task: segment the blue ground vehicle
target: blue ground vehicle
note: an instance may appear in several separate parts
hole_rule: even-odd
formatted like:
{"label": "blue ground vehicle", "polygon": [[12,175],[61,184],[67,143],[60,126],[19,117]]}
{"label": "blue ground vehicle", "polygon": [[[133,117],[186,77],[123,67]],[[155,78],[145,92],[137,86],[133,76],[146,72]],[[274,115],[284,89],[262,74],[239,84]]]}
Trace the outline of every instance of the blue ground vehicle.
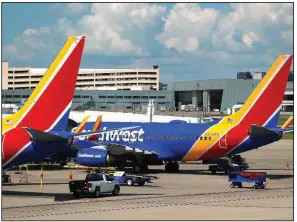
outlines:
{"label": "blue ground vehicle", "polygon": [[241,188],[243,182],[250,183],[254,183],[253,188],[256,189],[260,189],[258,188],[264,189],[266,185],[266,184],[263,183],[266,182],[267,177],[267,173],[265,172],[233,172],[229,174],[228,181],[231,182],[230,187],[233,188],[237,186],[237,187]]}
{"label": "blue ground vehicle", "polygon": [[113,174],[110,174],[114,180],[116,180],[120,182],[120,184],[126,184],[130,186],[135,185],[133,184],[138,184],[139,186],[143,186],[146,182],[149,183],[151,183],[151,179],[153,178],[147,176],[131,175],[126,174],[124,171],[117,171]]}

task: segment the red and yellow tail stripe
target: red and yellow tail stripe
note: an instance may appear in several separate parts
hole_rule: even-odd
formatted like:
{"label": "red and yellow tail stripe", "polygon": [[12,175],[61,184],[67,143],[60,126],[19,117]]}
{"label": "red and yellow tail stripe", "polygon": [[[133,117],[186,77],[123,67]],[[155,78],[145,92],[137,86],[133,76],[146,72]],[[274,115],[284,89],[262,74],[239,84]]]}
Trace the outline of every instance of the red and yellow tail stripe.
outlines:
{"label": "red and yellow tail stripe", "polygon": [[288,128],[290,125],[293,119],[293,116],[290,116],[287,121],[283,124],[281,128],[284,129]]}
{"label": "red and yellow tail stripe", "polygon": [[90,116],[91,115],[87,116],[82,120],[82,121],[78,127],[76,128],[75,133],[79,133],[83,131],[88,120]]}
{"label": "red and yellow tail stripe", "polygon": [[[100,130],[102,121],[102,115],[99,115],[97,118],[95,123],[94,124],[92,131],[96,131]],[[91,135],[88,139],[89,141],[93,141],[97,139],[96,138],[99,136],[97,135]]]}
{"label": "red and yellow tail stripe", "polygon": [[85,40],[85,36],[71,36],[67,41],[43,77],[22,108],[15,114],[2,119],[2,132],[4,133],[10,129],[17,127],[27,127],[36,129],[41,131],[56,130],[60,130],[65,127],[66,128],[68,118],[65,118],[67,112],[69,112],[72,101],[74,91],[79,67]]}
{"label": "red and yellow tail stripe", "polygon": [[198,139],[183,159],[185,161],[190,161],[216,158],[224,156],[233,149],[237,147],[248,138],[248,131],[252,123],[262,126],[266,124],[275,114],[282,104],[283,97],[285,90],[292,61],[292,55],[281,55],[273,65],[259,84],[246,101],[245,103],[239,111],[232,115],[224,117],[219,123],[211,127],[201,135],[202,140]]}

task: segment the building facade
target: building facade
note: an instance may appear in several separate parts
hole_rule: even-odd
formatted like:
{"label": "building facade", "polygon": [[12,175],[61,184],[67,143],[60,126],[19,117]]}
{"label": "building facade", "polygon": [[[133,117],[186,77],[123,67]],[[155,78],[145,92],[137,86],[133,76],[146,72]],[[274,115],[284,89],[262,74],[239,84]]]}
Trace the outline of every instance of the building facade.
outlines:
{"label": "building facade", "polygon": [[[159,66],[154,66],[150,69],[80,69],[78,75],[76,87],[77,90],[159,90]],[[8,68],[8,62],[2,62],[2,89],[34,89],[45,73],[47,69],[31,68],[30,67],[24,68]]]}
{"label": "building facade", "polygon": [[[181,106],[191,104],[196,105],[201,110],[208,112],[213,111],[218,109],[221,112],[226,112],[228,108],[238,104],[243,104],[261,80],[216,79],[214,80],[186,81],[173,83],[168,85],[168,90],[162,90],[156,91],[150,90],[134,91],[112,90],[76,90],[73,98],[72,109],[75,110],[81,110],[130,111],[143,111],[145,106],[147,106],[149,99],[153,99],[155,104],[156,110],[180,110]],[[33,90],[15,89],[17,90],[2,90],[2,103],[9,104],[19,104],[24,103]],[[282,111],[293,112],[293,102],[294,98],[293,91],[293,82],[288,82],[283,102]]]}
{"label": "building facade", "polygon": [[[261,80],[249,79],[244,80],[242,79],[215,79],[213,80],[187,81],[174,82],[174,83],[168,85],[168,90],[173,91],[175,96],[175,107],[179,110],[182,105],[187,104],[191,104],[196,105],[207,112],[212,111],[219,108],[220,112],[225,112],[228,108],[232,108],[232,106],[239,104],[243,104]],[[288,81],[284,98],[282,106],[282,111],[293,112],[293,81]]]}
{"label": "building facade", "polygon": [[[128,110],[142,111],[148,103],[149,99],[154,99],[156,110],[180,110],[182,105],[187,105],[191,104],[197,106],[198,110],[202,110],[208,112],[216,110],[223,112],[235,105],[239,104],[243,104],[265,75],[265,73],[258,72],[253,75],[254,79],[251,79],[250,73],[245,72],[239,73],[241,79],[222,79],[183,81],[174,82],[168,85],[159,83],[159,66],[153,66],[152,69],[80,69],[77,81],[75,94],[73,98],[72,110],[96,110],[117,111]],[[2,62],[2,103],[9,104],[19,104],[24,103],[45,73],[45,69],[17,68],[9,68],[7,62]],[[282,106],[282,111],[292,112],[294,96],[293,93],[293,72],[290,72],[289,78]]]}
{"label": "building facade", "polygon": [[[73,99],[72,106],[72,110],[91,110],[114,111],[146,111],[146,106],[148,105],[149,99],[153,99],[155,106],[157,110],[171,110],[174,105],[173,100],[175,94],[171,91],[156,91],[152,90],[134,91],[110,90],[76,90]],[[33,90],[15,89],[17,90],[2,90],[2,104],[23,104],[29,97]]]}

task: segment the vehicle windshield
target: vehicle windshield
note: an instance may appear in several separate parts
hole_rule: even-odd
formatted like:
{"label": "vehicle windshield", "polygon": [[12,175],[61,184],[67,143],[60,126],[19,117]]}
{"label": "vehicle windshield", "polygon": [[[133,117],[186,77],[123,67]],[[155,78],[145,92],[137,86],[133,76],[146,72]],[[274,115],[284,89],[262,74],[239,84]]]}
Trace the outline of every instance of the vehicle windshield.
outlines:
{"label": "vehicle windshield", "polygon": [[88,174],[86,177],[86,181],[99,181],[103,180],[103,176],[99,174]]}

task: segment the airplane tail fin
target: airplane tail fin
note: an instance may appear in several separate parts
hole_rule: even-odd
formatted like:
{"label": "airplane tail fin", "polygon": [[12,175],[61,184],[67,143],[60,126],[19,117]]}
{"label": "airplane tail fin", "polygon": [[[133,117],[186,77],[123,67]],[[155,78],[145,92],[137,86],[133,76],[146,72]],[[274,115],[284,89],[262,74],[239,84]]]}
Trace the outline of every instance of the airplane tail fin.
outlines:
{"label": "airplane tail fin", "polygon": [[281,128],[283,129],[287,129],[290,125],[293,119],[293,116],[290,116],[287,120],[282,126]]}
{"label": "airplane tail fin", "polygon": [[90,114],[88,117],[87,115],[76,129],[74,132],[75,133],[79,133],[83,131],[88,120],[90,116]]}
{"label": "airplane tail fin", "polygon": [[70,36],[60,52],[50,66],[37,86],[21,109],[16,113],[3,119],[2,120],[2,128],[3,132],[15,127],[26,127],[42,131],[48,131],[53,130],[57,131],[66,129],[76,83],[77,77],[85,41],[85,36]]}
{"label": "airplane tail fin", "polygon": [[[80,124],[75,130],[74,133],[79,133],[83,132],[83,131],[88,120],[90,116],[91,115],[89,115],[85,117]],[[73,141],[77,140],[79,138],[74,138]]]}
{"label": "airplane tail fin", "polygon": [[228,122],[238,123],[243,124],[246,128],[253,124],[270,128],[277,126],[278,119],[288,79],[290,68],[292,63],[293,57],[292,55],[282,55],[278,57],[278,58],[252,93],[248,98],[240,110],[226,118]]}
{"label": "airplane tail fin", "polygon": [[[98,115],[98,116],[95,123],[94,124],[92,131],[96,131],[100,130],[102,121],[102,115]],[[97,135],[91,135],[88,139],[89,141],[93,141],[97,139],[96,138],[99,136]]]}

